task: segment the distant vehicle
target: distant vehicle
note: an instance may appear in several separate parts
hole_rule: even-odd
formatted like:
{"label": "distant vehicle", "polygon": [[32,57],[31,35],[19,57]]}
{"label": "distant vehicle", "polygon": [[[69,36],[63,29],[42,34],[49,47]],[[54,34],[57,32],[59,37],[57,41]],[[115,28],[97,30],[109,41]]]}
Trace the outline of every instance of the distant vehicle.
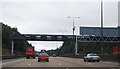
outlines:
{"label": "distant vehicle", "polygon": [[100,61],[100,57],[96,54],[94,53],[90,53],[85,56],[84,57],[84,62],[89,61],[87,62],[91,61],[95,61],[99,62]]}
{"label": "distant vehicle", "polygon": [[113,46],[112,49],[112,53],[115,54],[120,54],[120,46]]}
{"label": "distant vehicle", "polygon": [[48,53],[43,52],[39,53],[38,58],[38,62],[40,62],[42,60],[47,60],[45,61],[49,62],[49,55],[47,54]]}
{"label": "distant vehicle", "polygon": [[36,59],[35,58],[35,50],[33,46],[26,46],[26,57],[27,59],[32,58]]}
{"label": "distant vehicle", "polygon": [[54,54],[53,53],[53,57],[56,57],[58,55]]}

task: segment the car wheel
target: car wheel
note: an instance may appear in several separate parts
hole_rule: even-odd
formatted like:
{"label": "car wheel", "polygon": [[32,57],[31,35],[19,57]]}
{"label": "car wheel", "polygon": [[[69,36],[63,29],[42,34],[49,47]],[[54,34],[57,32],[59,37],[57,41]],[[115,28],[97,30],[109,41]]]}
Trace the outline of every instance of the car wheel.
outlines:
{"label": "car wheel", "polygon": [[25,58],[28,59],[28,57]]}
{"label": "car wheel", "polygon": [[37,61],[40,62],[40,60]]}
{"label": "car wheel", "polygon": [[34,59],[37,57],[33,56],[33,60]]}
{"label": "car wheel", "polygon": [[27,56],[26,59],[29,59],[31,57]]}
{"label": "car wheel", "polygon": [[49,60],[46,61],[49,62]]}
{"label": "car wheel", "polygon": [[90,62],[90,60],[87,60],[87,62]]}
{"label": "car wheel", "polygon": [[85,62],[86,62],[85,58],[84,61]]}
{"label": "car wheel", "polygon": [[100,60],[97,60],[98,63]]}

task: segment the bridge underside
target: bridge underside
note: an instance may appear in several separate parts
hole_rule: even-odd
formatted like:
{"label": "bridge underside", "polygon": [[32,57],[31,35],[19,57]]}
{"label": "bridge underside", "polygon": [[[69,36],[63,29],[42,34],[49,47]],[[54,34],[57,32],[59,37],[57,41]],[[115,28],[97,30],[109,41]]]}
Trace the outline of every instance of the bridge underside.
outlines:
{"label": "bridge underside", "polygon": [[120,37],[105,37],[101,38],[100,36],[86,36],[82,35],[84,36],[76,35],[75,35],[73,39],[73,35],[53,35],[39,34],[22,34],[22,36],[15,36],[14,35],[13,40],[22,40],[35,41],[75,41],[77,36],[77,41],[80,42],[102,42],[100,41],[107,42],[120,42]]}

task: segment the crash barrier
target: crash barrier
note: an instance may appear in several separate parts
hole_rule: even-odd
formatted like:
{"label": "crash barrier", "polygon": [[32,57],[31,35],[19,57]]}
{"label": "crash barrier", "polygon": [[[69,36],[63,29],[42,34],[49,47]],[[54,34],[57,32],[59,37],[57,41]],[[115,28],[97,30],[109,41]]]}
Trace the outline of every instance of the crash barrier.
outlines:
{"label": "crash barrier", "polygon": [[25,57],[25,55],[15,55],[11,56],[12,55],[8,56],[2,56],[2,60],[8,59],[12,59],[17,58]]}
{"label": "crash barrier", "polygon": [[[119,62],[120,64],[120,60],[119,57],[120,59],[120,54],[101,54],[99,55],[101,59],[99,60],[104,61]],[[60,57],[68,57],[75,58],[79,58],[84,59],[82,58],[86,55],[85,54],[75,55],[65,54],[67,55],[63,55]]]}
{"label": "crash barrier", "polygon": [[120,59],[120,54],[110,54],[106,55],[102,54],[101,56],[100,54],[101,60],[106,61],[119,62],[120,64],[120,60],[119,57]]}

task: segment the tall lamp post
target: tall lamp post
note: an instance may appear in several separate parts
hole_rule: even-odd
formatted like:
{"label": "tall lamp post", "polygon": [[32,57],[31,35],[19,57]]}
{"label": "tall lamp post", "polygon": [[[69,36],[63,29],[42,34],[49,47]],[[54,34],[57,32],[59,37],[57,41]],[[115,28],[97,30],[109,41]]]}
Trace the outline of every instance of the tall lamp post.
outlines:
{"label": "tall lamp post", "polygon": [[14,55],[14,42],[13,38],[15,34],[15,33],[14,31],[11,35],[12,44],[11,49],[11,55]]}
{"label": "tall lamp post", "polygon": [[73,20],[73,39],[74,37],[74,32],[75,30],[74,19],[79,18],[81,17],[69,17],[67,18],[72,18]]}
{"label": "tall lamp post", "polygon": [[[69,17],[67,18],[72,18],[73,20],[73,29],[72,27],[73,31],[73,45],[75,40],[74,38],[74,34],[75,28],[74,22],[75,24],[74,20],[77,18],[81,18],[79,17]],[[76,39],[75,51],[75,55],[77,55],[77,41]],[[76,36],[76,38],[77,38],[77,37]]]}
{"label": "tall lamp post", "polygon": [[103,1],[101,0],[101,55],[103,52]]}

